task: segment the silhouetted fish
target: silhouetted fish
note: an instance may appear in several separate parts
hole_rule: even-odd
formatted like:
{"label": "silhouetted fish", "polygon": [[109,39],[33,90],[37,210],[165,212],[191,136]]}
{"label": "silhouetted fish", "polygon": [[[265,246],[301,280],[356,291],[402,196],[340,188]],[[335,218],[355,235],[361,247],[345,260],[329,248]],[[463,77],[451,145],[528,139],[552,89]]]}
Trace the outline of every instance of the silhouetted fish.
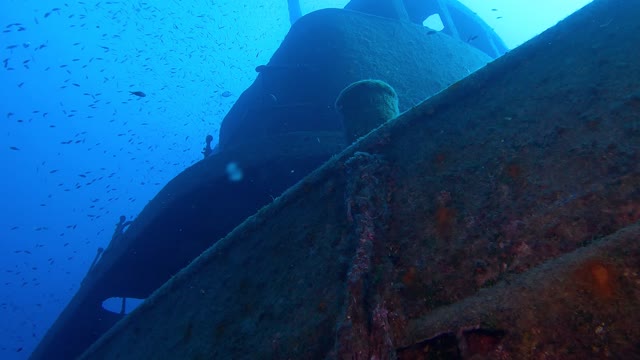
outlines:
{"label": "silhouetted fish", "polygon": [[146,94],[144,92],[140,91],[130,91],[131,94],[134,95],[141,97],[146,97]]}

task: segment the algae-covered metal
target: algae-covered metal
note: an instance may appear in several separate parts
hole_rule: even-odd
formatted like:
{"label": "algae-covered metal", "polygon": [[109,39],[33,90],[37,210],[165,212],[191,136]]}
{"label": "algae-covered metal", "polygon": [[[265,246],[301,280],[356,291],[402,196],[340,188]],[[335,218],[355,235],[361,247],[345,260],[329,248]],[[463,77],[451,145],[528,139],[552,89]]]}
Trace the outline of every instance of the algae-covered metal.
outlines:
{"label": "algae-covered metal", "polygon": [[626,0],[598,0],[533,40],[376,130],[338,155],[231,232],[153,294],[144,304],[113,328],[84,354],[83,359],[174,359],[249,358],[302,359],[353,358],[406,359],[635,358],[640,334],[639,270],[640,163],[640,53],[631,51],[640,41],[640,8]]}

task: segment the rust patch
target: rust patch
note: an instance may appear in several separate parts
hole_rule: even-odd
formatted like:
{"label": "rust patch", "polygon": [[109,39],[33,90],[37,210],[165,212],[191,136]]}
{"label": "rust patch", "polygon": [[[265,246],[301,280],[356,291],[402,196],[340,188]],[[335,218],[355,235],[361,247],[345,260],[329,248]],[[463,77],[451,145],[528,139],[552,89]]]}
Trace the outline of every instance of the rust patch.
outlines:
{"label": "rust patch", "polygon": [[417,276],[417,272],[415,267],[411,266],[405,273],[402,277],[402,281],[405,286],[410,286],[414,284]]}
{"label": "rust patch", "polygon": [[445,207],[441,207],[437,209],[435,216],[435,225],[437,234],[441,237],[445,238],[449,238],[452,236],[453,232],[456,214],[455,210],[451,208]]}
{"label": "rust patch", "polygon": [[578,284],[584,288],[598,300],[606,300],[610,299],[614,296],[616,288],[615,281],[615,270],[609,265],[604,262],[597,260],[592,260],[580,266],[575,272],[574,277]]}

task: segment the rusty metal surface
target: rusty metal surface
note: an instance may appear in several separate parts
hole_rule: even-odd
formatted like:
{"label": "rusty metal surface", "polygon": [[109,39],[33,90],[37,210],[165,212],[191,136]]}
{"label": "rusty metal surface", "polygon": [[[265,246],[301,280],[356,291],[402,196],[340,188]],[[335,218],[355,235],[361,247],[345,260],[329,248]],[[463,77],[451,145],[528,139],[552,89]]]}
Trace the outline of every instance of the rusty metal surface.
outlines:
{"label": "rusty metal surface", "polygon": [[640,153],[640,53],[628,51],[640,42],[640,8],[625,0],[598,0],[552,29],[392,121],[338,155],[230,233],[163,286],[150,299],[112,329],[84,354],[85,359],[265,358],[288,359],[356,358],[494,359],[537,358],[633,358],[638,352],[639,286]]}

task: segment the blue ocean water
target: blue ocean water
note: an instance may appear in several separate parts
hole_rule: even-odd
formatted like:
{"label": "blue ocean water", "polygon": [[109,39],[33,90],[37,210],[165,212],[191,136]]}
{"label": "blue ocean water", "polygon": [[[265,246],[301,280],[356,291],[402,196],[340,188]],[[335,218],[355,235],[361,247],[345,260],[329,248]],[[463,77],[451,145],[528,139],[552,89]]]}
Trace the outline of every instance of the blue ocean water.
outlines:
{"label": "blue ocean water", "polygon": [[[135,1],[99,1],[73,2],[4,0],[0,13],[0,68],[1,168],[0,247],[2,281],[0,285],[0,359],[25,359],[76,291],[99,248],[107,246],[120,215],[132,220],[150,199],[174,176],[200,159],[206,134],[213,135],[215,143],[221,120],[237,98],[256,76],[255,66],[267,63],[290,27],[286,0],[223,1],[209,0],[149,2]],[[589,1],[564,1],[561,8],[552,2],[520,3],[521,7],[532,6],[541,12],[523,22],[519,10],[507,1],[475,1],[463,2],[479,13],[513,48]],[[342,7],[347,1],[317,1],[301,1],[303,13],[324,7]]]}

